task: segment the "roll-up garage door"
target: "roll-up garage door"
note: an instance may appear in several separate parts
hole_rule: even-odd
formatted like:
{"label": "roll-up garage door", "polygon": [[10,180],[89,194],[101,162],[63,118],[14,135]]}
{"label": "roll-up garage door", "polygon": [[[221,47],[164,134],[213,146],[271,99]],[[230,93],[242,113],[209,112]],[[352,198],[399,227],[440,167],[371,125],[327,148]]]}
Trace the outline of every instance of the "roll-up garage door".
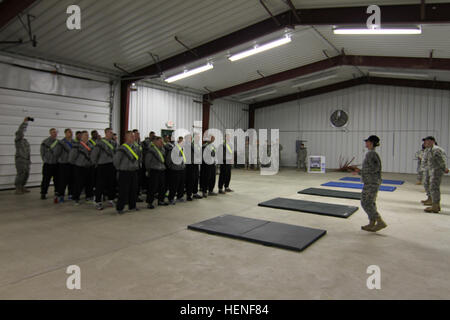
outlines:
{"label": "roll-up garage door", "polygon": [[50,128],[55,128],[59,131],[57,139],[62,139],[64,135],[64,129],[71,128],[74,132],[80,130],[102,130],[110,125],[110,102],[101,101],[30,92],[17,90],[0,89],[0,190],[13,188],[16,172],[14,159],[15,153],[15,146],[14,141],[15,133],[25,117],[29,116],[34,118],[35,122],[30,122],[25,136],[31,146],[31,165],[28,186],[38,186],[41,180],[42,162],[40,155],[40,145],[43,140],[48,137]]}

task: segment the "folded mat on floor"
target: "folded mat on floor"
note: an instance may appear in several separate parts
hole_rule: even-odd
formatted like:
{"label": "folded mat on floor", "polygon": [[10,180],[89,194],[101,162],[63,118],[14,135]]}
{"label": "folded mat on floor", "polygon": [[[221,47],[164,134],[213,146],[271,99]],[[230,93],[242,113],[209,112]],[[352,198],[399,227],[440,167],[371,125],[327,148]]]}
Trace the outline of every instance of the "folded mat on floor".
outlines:
{"label": "folded mat on floor", "polygon": [[204,232],[257,243],[289,250],[302,251],[326,234],[326,230],[316,229],[262,220],[242,217],[231,215],[224,215],[194,224],[188,226],[188,229]]}
{"label": "folded mat on floor", "polygon": [[[383,179],[382,182],[384,184],[399,185],[403,185],[405,181],[399,180],[393,180]],[[361,178],[357,177],[344,177],[339,180],[344,181],[346,181],[361,182]]]}
{"label": "folded mat on floor", "polygon": [[353,192],[336,190],[327,189],[315,188],[310,188],[297,192],[300,194],[302,194],[320,196],[338,198],[357,200],[361,200],[361,193],[357,192]]}
{"label": "folded mat on floor", "polygon": [[352,206],[340,205],[325,203],[283,198],[276,198],[271,200],[260,203],[259,202],[259,206],[280,209],[310,213],[330,216],[343,218],[347,218],[357,211],[359,207]]}
{"label": "folded mat on floor", "polygon": [[[361,183],[353,183],[335,182],[330,182],[323,184],[320,186],[333,187],[348,188],[357,189],[361,189],[363,188],[363,184]],[[398,188],[391,186],[387,186],[381,185],[379,189],[381,191],[385,191],[392,192],[396,190]]]}

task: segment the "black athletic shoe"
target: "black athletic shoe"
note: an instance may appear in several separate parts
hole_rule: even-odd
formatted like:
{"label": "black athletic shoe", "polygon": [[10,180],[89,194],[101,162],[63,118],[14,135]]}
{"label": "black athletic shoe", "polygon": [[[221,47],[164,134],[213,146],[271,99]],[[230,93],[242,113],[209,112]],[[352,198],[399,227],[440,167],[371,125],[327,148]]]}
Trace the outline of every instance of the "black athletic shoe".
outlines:
{"label": "black athletic shoe", "polygon": [[170,203],[164,202],[158,202],[158,206],[168,206],[169,204]]}
{"label": "black athletic shoe", "polygon": [[192,197],[187,197],[186,201],[190,201],[189,202],[193,201]]}
{"label": "black athletic shoe", "polygon": [[124,214],[124,211],[122,210],[117,210],[117,214],[122,215]]}
{"label": "black athletic shoe", "polygon": [[41,194],[40,200],[41,199],[42,200],[46,200],[47,198],[45,194]]}
{"label": "black athletic shoe", "polygon": [[234,192],[232,189],[228,188],[226,188],[225,191],[228,192]]}
{"label": "black athletic shoe", "polygon": [[202,199],[203,198],[207,198],[208,196],[208,194],[207,193],[203,193]]}
{"label": "black athletic shoe", "polygon": [[214,192],[209,192],[208,195],[211,196],[217,196],[218,194]]}
{"label": "black athletic shoe", "polygon": [[195,199],[202,199],[203,197],[197,194],[194,194],[193,197]]}
{"label": "black athletic shoe", "polygon": [[219,191],[219,194],[225,194],[225,193],[221,188]]}
{"label": "black athletic shoe", "polygon": [[154,205],[152,204],[148,204],[147,207],[149,209],[155,209]]}

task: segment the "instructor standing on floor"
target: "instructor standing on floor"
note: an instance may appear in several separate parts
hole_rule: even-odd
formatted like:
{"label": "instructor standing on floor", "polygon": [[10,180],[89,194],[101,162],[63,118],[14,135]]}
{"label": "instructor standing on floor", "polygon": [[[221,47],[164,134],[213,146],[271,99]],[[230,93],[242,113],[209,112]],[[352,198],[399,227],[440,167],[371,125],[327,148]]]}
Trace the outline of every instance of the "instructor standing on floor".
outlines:
{"label": "instructor standing on floor", "polygon": [[25,186],[29,178],[30,166],[31,162],[30,157],[30,147],[29,142],[25,139],[24,135],[28,125],[28,122],[33,119],[27,117],[19,127],[15,135],[15,146],[16,150],[15,159],[15,164],[17,173],[15,181],[15,185],[16,189],[15,194],[23,194],[30,191],[25,188]]}
{"label": "instructor standing on floor", "polygon": [[355,169],[354,174],[360,174],[364,184],[361,197],[361,205],[366,212],[369,218],[369,224],[360,228],[363,230],[371,232],[376,232],[388,226],[386,224],[382,219],[379,213],[377,212],[376,201],[377,194],[382,181],[381,176],[382,166],[380,157],[374,149],[380,145],[380,139],[374,135],[365,140],[366,146],[368,150],[361,169]]}

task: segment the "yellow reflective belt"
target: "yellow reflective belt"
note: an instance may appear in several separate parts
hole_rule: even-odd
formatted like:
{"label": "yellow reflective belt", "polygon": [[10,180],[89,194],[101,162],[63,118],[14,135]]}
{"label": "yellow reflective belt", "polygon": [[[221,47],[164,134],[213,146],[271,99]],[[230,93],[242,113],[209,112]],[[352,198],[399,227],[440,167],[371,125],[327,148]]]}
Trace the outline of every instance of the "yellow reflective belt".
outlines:
{"label": "yellow reflective belt", "polygon": [[92,139],[88,140],[95,146],[96,146],[96,142]]}
{"label": "yellow reflective belt", "polygon": [[102,139],[102,140],[110,149],[114,151],[114,146],[109,142],[105,139]]}
{"label": "yellow reflective belt", "polygon": [[142,146],[141,146],[136,142],[135,141],[134,145],[139,148],[140,151],[142,151]]}
{"label": "yellow reflective belt", "polygon": [[50,149],[52,149],[58,144],[58,140],[55,140],[50,147]]}
{"label": "yellow reflective belt", "polygon": [[182,149],[178,144],[177,146],[182,155],[184,161],[186,164],[186,158],[184,153]]}
{"label": "yellow reflective belt", "polygon": [[164,156],[163,155],[159,149],[159,147],[158,149],[154,143],[151,143],[152,147],[156,150],[160,157],[163,163],[165,162]]}
{"label": "yellow reflective belt", "polygon": [[139,156],[133,151],[131,147],[126,144],[123,144],[123,146],[125,146],[136,159],[137,160],[139,160]]}
{"label": "yellow reflective belt", "polygon": [[226,146],[229,152],[232,153],[233,153],[232,149],[231,148],[228,144],[227,142],[226,145]]}

